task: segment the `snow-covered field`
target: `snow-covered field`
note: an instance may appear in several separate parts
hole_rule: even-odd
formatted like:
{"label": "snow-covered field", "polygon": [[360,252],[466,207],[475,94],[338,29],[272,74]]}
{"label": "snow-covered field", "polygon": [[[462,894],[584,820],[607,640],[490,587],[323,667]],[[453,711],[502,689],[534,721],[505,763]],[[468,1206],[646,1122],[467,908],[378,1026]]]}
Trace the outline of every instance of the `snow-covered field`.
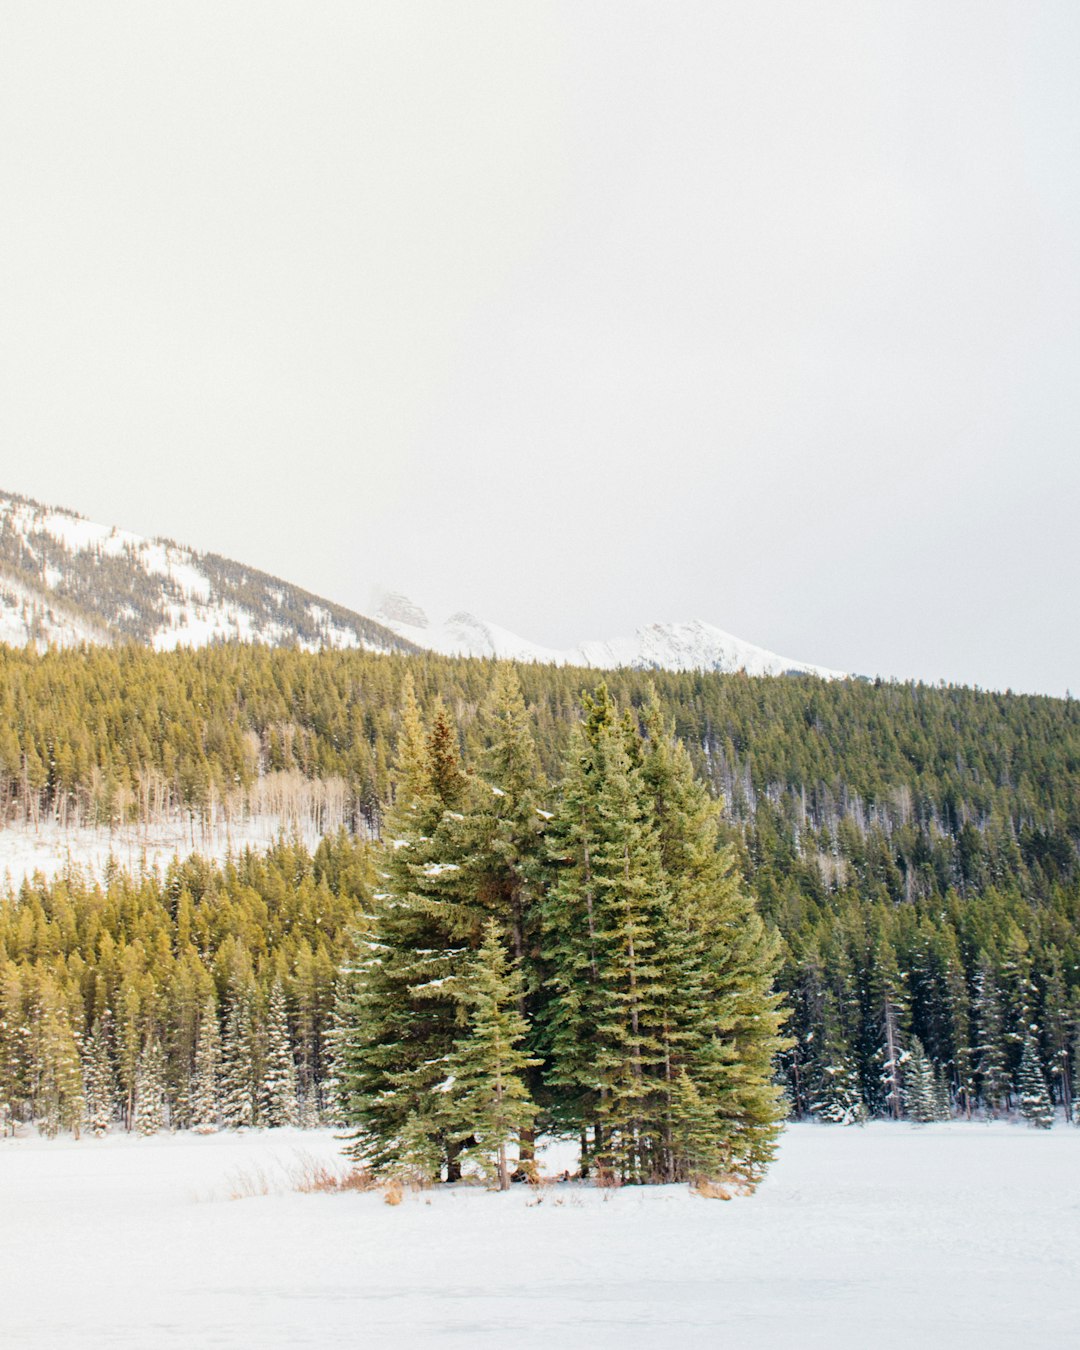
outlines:
{"label": "snow-covered field", "polygon": [[621,1347],[766,1347],[995,1347],[1076,1343],[1080,1306],[1080,1131],[1060,1125],[1046,1134],[1008,1124],[915,1127],[880,1124],[860,1129],[801,1125],[790,1128],[771,1174],[756,1196],[727,1203],[693,1197],[682,1187],[600,1192],[566,1184],[496,1195],[462,1186],[413,1195],[391,1208],[378,1193],[317,1195],[289,1193],[288,1175],[302,1155],[334,1160],[339,1146],[329,1132],[0,1142],[0,1322],[3,1344],[25,1350],[103,1347],[499,1347]]}
{"label": "snow-covered field", "polygon": [[283,834],[288,838],[299,837],[311,851],[317,846],[321,833],[311,825],[300,828],[276,814],[262,814],[227,823],[223,818],[209,825],[183,818],[148,826],[62,828],[47,820],[37,825],[0,827],[0,889],[11,889],[38,872],[49,879],[73,866],[81,868],[90,878],[102,879],[110,860],[135,876],[148,869],[165,869],[174,858],[186,858],[193,852],[218,861],[237,856],[247,847],[264,852]]}

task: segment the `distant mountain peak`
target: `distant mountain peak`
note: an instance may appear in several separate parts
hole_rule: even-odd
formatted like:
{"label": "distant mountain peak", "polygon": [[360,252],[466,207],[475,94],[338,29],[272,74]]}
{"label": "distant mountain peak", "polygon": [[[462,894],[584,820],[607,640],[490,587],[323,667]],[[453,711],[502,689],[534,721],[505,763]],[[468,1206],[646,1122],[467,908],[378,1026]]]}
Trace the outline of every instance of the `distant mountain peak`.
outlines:
{"label": "distant mountain peak", "polygon": [[738,638],[700,619],[644,625],[629,637],[584,642],[566,651],[545,647],[463,609],[434,624],[419,604],[400,592],[384,593],[374,620],[218,554],[200,553],[163,537],[146,538],[115,526],[98,524],[70,510],[46,506],[18,495],[0,493],[0,642],[65,646],[133,641],[161,649],[240,640],[315,650],[326,647],[412,652],[422,648],[446,654],[603,669],[630,668],[770,674],[808,673],[828,678],[841,677],[841,672],[786,658]]}
{"label": "distant mountain peak", "polygon": [[440,624],[431,623],[423,610],[405,597],[396,594],[394,613],[384,603],[379,612],[379,620],[412,644],[445,654],[611,669],[624,668],[730,672],[743,671],[752,675],[812,674],[825,678],[846,678],[845,673],[782,656],[737,637],[700,619],[644,625],[630,637],[584,642],[568,650],[549,649],[465,611],[456,612]]}
{"label": "distant mountain peak", "polygon": [[426,629],[429,622],[426,613],[408,597],[398,592],[383,593],[379,600],[376,615],[376,620],[384,620],[389,623],[399,623],[420,629]]}

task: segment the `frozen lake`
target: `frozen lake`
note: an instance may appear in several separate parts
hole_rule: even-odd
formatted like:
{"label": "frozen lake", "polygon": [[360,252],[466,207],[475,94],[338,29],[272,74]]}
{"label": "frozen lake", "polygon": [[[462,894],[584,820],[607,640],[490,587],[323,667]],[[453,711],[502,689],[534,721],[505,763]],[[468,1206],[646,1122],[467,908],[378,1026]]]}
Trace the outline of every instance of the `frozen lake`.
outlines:
{"label": "frozen lake", "polygon": [[[330,1132],[277,1131],[242,1135],[0,1141],[0,1306],[5,1343],[26,1350],[102,1347],[455,1347],[733,1347],[980,1347],[1075,1343],[1080,1316],[1080,1131],[1060,1124],[1047,1134],[1011,1124],[876,1125],[860,1129],[798,1125],[787,1130],[777,1163],[756,1196],[727,1202],[695,1198],[679,1187],[600,1192],[568,1185],[498,1195],[461,1187],[408,1196],[393,1208],[377,1194],[290,1194],[287,1175],[302,1155],[333,1159],[339,1147]],[[235,1191],[271,1191],[233,1200]]]}

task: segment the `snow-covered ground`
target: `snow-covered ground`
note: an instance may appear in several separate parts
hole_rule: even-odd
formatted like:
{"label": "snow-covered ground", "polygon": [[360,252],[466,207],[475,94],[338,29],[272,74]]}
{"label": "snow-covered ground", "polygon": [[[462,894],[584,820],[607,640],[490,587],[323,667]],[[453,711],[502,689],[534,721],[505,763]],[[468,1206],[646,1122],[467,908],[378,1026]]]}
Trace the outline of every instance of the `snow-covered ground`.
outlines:
{"label": "snow-covered ground", "polygon": [[310,850],[316,848],[321,834],[311,823],[301,827],[277,814],[262,814],[228,822],[223,817],[210,824],[182,817],[148,826],[62,828],[49,820],[37,825],[0,826],[0,890],[16,887],[39,871],[48,879],[76,865],[92,878],[102,879],[110,859],[135,876],[147,869],[164,869],[175,857],[186,858],[193,852],[218,861],[237,856],[247,847],[263,852],[283,835],[290,839],[298,836]]}
{"label": "snow-covered ground", "polygon": [[806,1347],[1003,1347],[1076,1344],[1080,1296],[1080,1131],[1060,1125],[1048,1133],[1008,1124],[914,1127],[877,1124],[861,1129],[800,1125],[788,1129],[775,1167],[755,1197],[723,1202],[696,1198],[680,1187],[600,1192],[571,1184],[495,1195],[473,1188],[441,1188],[388,1207],[379,1194],[290,1194],[288,1176],[303,1155],[334,1160],[339,1146],[329,1132],[275,1132],[223,1136],[0,1141],[0,1319],[4,1344],[24,1350],[184,1347],[486,1347],[561,1350],[565,1347],[731,1347],[736,1350]]}

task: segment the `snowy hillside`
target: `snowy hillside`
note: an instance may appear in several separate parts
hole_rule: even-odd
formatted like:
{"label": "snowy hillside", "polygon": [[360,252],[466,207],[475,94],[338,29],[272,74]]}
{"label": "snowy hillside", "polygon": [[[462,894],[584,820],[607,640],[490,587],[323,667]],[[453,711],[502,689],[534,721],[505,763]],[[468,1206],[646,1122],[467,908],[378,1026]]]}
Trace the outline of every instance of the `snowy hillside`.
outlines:
{"label": "snowy hillside", "polygon": [[826,678],[845,678],[845,673],[784,657],[745,641],[701,620],[653,624],[638,629],[632,637],[584,642],[569,650],[548,649],[466,612],[457,612],[440,624],[432,624],[422,609],[405,596],[391,595],[384,599],[377,614],[379,622],[416,646],[449,655],[488,657],[608,669],[623,667],[683,671],[745,672],[751,675],[813,674]]}
{"label": "snowy hillside", "polygon": [[233,639],[315,648],[409,649],[401,638],[368,619],[265,574],[214,554],[201,554],[161,538],[149,539],[14,495],[0,494],[0,640],[16,645],[109,643],[121,637],[165,649]]}

